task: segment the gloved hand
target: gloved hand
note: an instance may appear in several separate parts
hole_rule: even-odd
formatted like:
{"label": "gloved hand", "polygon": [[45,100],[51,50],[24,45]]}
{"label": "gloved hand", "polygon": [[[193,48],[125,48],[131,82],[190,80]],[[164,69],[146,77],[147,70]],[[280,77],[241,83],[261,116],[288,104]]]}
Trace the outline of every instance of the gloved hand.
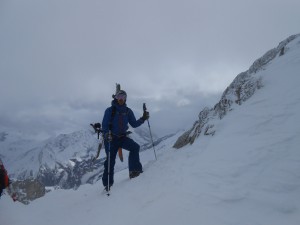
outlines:
{"label": "gloved hand", "polygon": [[111,134],[110,133],[106,133],[105,135],[105,139],[110,142],[113,140],[111,139],[113,139]]}
{"label": "gloved hand", "polygon": [[144,111],[143,116],[140,118],[144,121],[148,120],[150,116],[149,113],[150,112]]}

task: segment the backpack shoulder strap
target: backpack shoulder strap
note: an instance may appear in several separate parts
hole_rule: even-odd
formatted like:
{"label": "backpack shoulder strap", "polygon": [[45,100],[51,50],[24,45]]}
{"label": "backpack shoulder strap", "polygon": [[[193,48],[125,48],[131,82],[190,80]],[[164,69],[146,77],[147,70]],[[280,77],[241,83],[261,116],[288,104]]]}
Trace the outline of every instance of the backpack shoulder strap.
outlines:
{"label": "backpack shoulder strap", "polygon": [[111,119],[111,121],[114,117],[116,113],[116,106],[112,106]]}
{"label": "backpack shoulder strap", "polygon": [[116,113],[116,107],[114,106],[112,106],[111,116],[109,124],[109,128],[110,132],[112,129],[112,125],[113,119]]}

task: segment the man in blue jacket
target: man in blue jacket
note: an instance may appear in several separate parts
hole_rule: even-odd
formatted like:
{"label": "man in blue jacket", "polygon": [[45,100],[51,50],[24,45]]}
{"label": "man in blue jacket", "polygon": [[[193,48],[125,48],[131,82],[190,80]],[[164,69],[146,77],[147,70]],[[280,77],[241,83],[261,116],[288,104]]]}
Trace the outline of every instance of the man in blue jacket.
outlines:
{"label": "man in blue jacket", "polygon": [[133,140],[127,137],[126,133],[128,129],[128,123],[134,128],[138,127],[143,124],[145,120],[149,119],[149,112],[144,111],[143,116],[137,120],[132,110],[126,106],[127,93],[123,90],[120,90],[115,96],[112,102],[112,106],[106,109],[103,119],[102,124],[102,128],[104,137],[104,141],[105,149],[107,157],[104,163],[104,170],[102,178],[102,181],[106,191],[109,191],[114,182],[114,167],[117,153],[119,148],[121,148],[129,151],[128,165],[129,169],[129,175],[130,179],[139,176],[143,172],[142,168],[142,164],[140,162],[139,154],[140,146]]}

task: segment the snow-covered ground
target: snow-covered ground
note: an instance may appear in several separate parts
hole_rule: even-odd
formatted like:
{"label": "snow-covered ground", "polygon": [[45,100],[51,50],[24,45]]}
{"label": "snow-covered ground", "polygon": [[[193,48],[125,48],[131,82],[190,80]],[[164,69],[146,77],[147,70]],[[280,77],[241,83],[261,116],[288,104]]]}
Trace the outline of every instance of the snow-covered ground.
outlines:
{"label": "snow-covered ground", "polygon": [[277,58],[270,63],[265,70],[258,71],[257,76],[262,76],[264,87],[259,90],[248,100],[241,105],[237,106],[222,119],[216,123],[216,134],[212,136],[202,136],[192,145],[176,150],[171,147],[177,137],[165,144],[164,151],[158,151],[158,160],[144,160],[151,158],[150,151],[140,154],[144,165],[144,172],[140,177],[130,180],[126,169],[115,174],[115,183],[112,188],[110,197],[105,196],[101,182],[91,185],[84,185],[76,190],[55,190],[27,205],[12,201],[6,194],[0,201],[0,225],[7,225],[83,225],[152,225],[156,224],[171,225],[200,225],[300,225],[300,120],[299,116],[300,108],[300,42],[299,38],[290,44],[288,54]]}

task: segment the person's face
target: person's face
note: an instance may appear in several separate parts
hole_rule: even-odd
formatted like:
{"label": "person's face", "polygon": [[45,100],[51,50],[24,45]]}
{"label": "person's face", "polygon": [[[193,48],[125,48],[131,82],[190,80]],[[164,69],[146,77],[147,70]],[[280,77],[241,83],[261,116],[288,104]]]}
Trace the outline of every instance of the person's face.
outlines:
{"label": "person's face", "polygon": [[119,105],[123,105],[125,102],[123,99],[117,99]]}
{"label": "person's face", "polygon": [[126,99],[127,96],[122,94],[118,95],[117,94],[116,98],[118,102],[119,105],[123,105],[125,103]]}

